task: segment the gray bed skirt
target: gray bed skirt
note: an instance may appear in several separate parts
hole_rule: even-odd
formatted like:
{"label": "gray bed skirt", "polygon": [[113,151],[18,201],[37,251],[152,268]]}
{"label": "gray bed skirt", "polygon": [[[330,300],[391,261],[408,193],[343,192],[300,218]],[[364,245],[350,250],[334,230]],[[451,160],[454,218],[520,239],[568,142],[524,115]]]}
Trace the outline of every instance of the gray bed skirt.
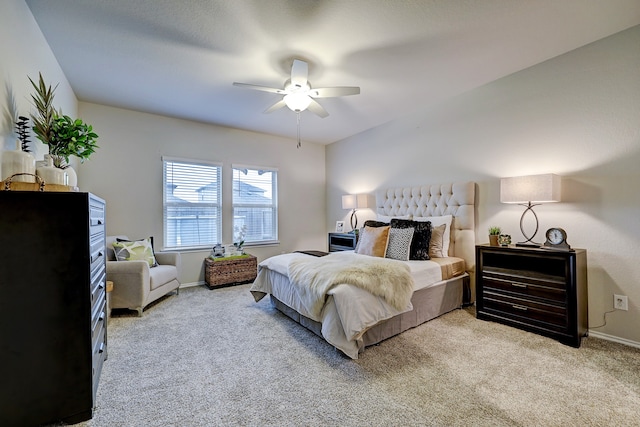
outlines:
{"label": "gray bed skirt", "polygon": [[[362,352],[366,346],[371,346],[451,311],[462,307],[463,296],[464,290],[469,288],[469,275],[465,273],[464,275],[440,282],[431,286],[415,291],[412,297],[413,310],[401,314],[379,323],[367,330],[362,337],[362,345],[359,351]],[[302,315],[282,302],[272,295],[270,295],[271,302],[274,307],[287,316],[321,337],[322,324]]]}

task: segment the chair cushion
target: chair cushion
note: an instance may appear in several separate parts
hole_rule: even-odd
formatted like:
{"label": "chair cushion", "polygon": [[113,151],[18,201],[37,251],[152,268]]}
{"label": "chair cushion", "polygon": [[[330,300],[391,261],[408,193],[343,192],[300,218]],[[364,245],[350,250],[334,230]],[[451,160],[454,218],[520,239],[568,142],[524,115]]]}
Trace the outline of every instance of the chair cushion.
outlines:
{"label": "chair cushion", "polygon": [[178,271],[176,267],[171,265],[157,265],[156,267],[149,270],[150,282],[150,289],[153,290],[173,280],[178,280]]}

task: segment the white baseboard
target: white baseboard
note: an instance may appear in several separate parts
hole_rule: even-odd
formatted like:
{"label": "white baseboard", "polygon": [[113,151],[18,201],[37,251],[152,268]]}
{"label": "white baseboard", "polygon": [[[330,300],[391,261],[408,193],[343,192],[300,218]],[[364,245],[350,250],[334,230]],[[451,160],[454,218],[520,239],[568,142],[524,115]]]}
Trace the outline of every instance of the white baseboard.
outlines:
{"label": "white baseboard", "polygon": [[633,341],[607,334],[596,331],[589,330],[589,336],[606,340],[626,345],[637,348],[640,348],[640,342]]}
{"label": "white baseboard", "polygon": [[181,283],[179,287],[180,288],[185,288],[197,286],[205,285],[205,281],[197,281],[199,282]]}

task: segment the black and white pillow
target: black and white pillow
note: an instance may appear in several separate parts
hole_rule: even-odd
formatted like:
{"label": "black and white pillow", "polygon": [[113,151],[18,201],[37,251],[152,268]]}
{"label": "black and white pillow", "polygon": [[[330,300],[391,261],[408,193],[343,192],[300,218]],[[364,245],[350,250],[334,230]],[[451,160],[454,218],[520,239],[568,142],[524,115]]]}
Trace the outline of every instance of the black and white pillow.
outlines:
{"label": "black and white pillow", "polygon": [[414,228],[391,228],[389,232],[389,238],[385,258],[394,259],[404,261],[409,260],[411,244],[414,233]]}
{"label": "black and white pillow", "polygon": [[419,222],[410,220],[396,219],[391,219],[391,229],[398,228],[402,229],[407,228],[414,228],[413,238],[411,243],[409,259],[412,260],[430,260],[429,251],[429,245],[431,238],[431,222]]}

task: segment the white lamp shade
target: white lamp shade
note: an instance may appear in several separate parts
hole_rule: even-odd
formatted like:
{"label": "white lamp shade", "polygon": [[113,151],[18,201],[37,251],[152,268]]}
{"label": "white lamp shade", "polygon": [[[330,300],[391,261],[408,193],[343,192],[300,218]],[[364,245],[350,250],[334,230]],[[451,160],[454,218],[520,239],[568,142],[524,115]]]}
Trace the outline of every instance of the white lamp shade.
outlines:
{"label": "white lamp shade", "polygon": [[355,209],[357,206],[357,199],[356,195],[343,195],[342,198],[342,208],[345,209]]}
{"label": "white lamp shade", "polygon": [[503,203],[536,203],[559,202],[561,193],[561,177],[554,174],[544,174],[540,175],[535,175],[505,178],[501,179],[500,194],[500,201]]}
{"label": "white lamp shade", "polygon": [[342,195],[342,208],[344,209],[369,208],[369,196],[366,194],[360,194],[356,195]]}
{"label": "white lamp shade", "polygon": [[368,208],[369,206],[369,196],[366,194],[359,194],[356,196],[357,208]]}

